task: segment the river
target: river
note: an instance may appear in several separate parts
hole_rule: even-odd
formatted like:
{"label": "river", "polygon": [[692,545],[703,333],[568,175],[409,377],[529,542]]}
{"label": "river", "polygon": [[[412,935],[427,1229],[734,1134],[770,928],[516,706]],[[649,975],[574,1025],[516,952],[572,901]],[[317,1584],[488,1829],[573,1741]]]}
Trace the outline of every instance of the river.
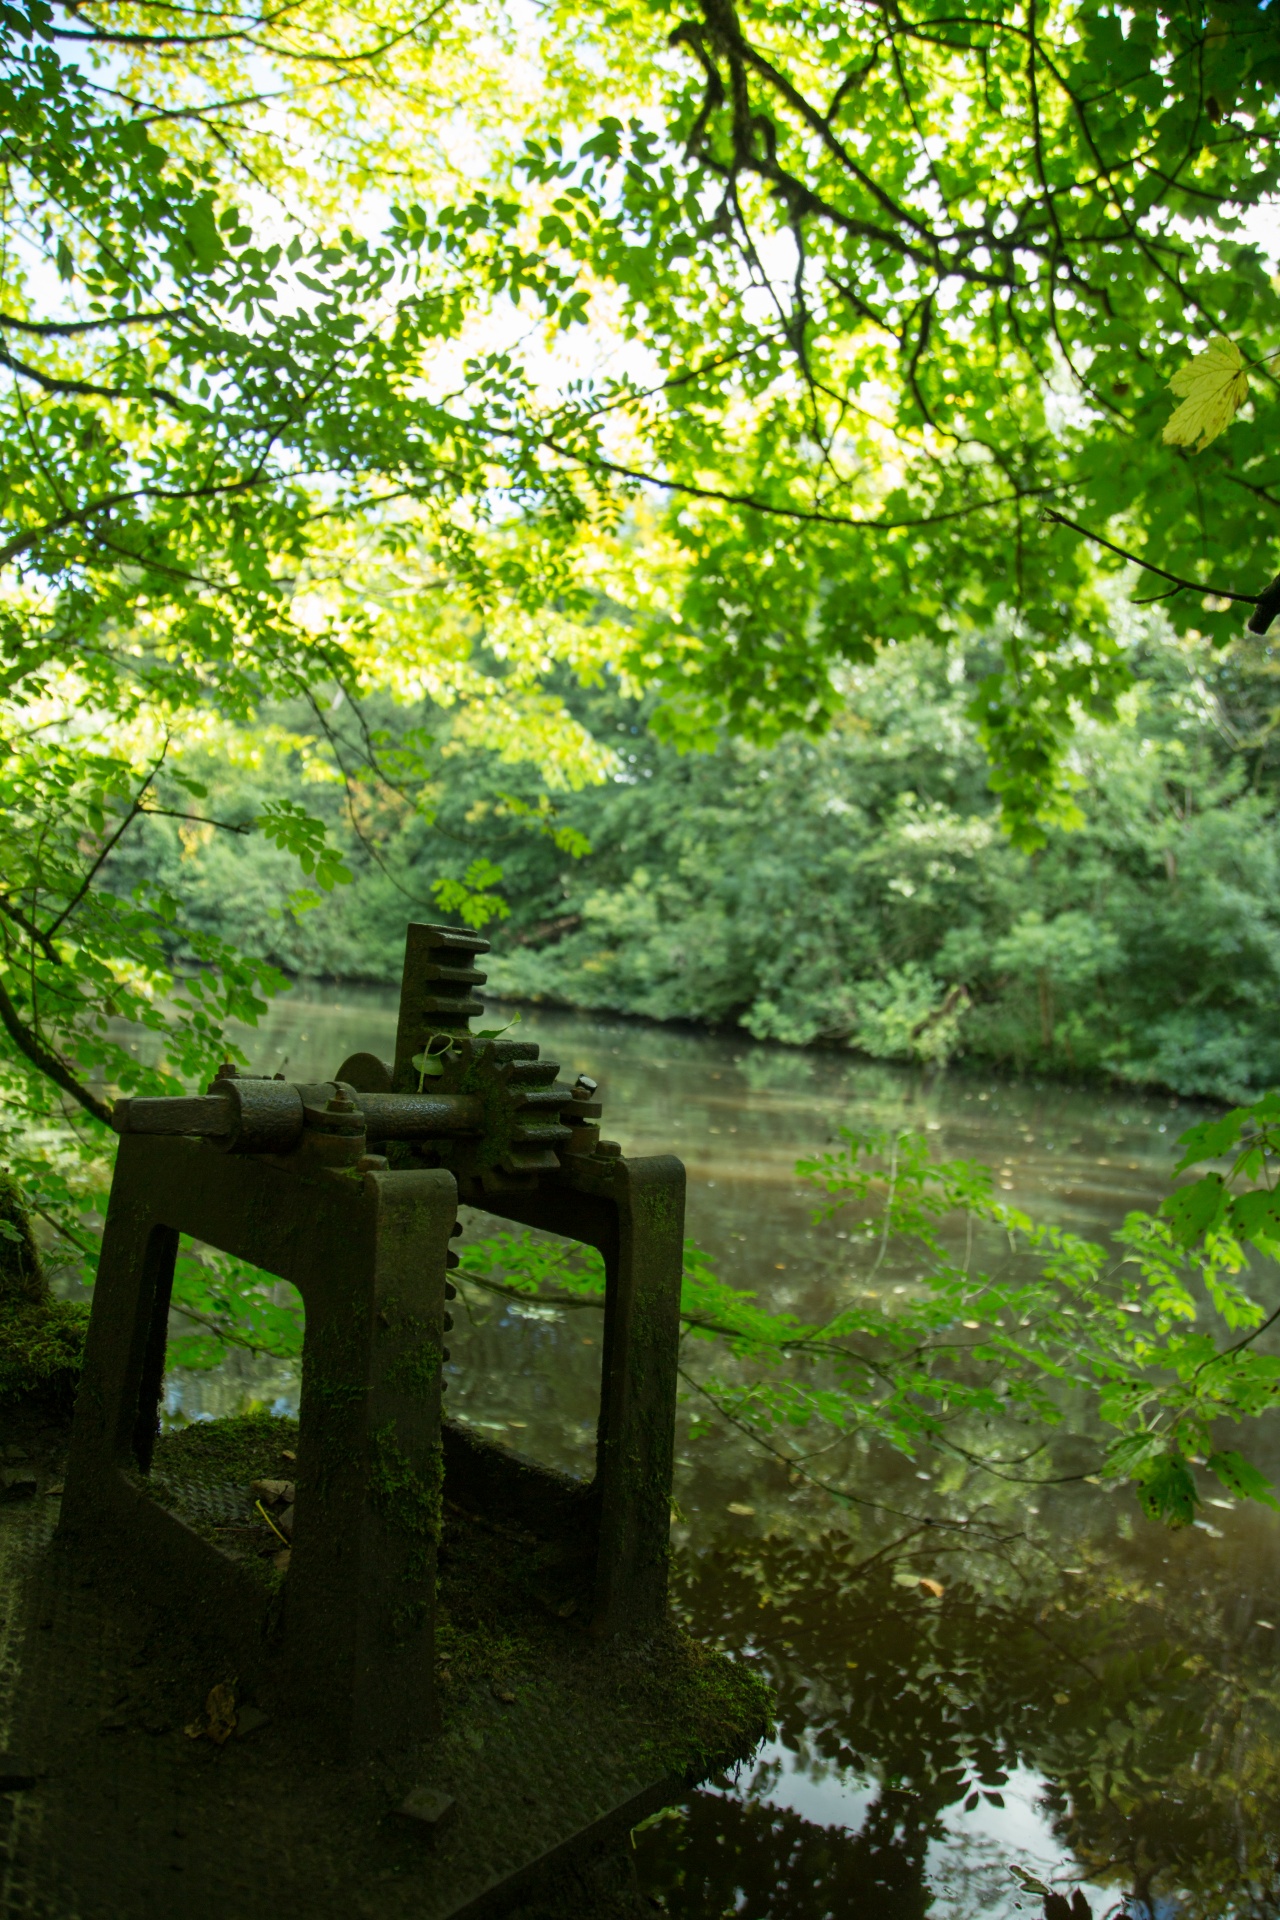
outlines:
{"label": "river", "polygon": [[[1280,1517],[1221,1498],[1196,1526],[1174,1533],[1144,1519],[1130,1496],[1081,1485],[1028,1487],[858,1443],[837,1449],[821,1471],[858,1497],[837,1502],[708,1413],[696,1393],[680,1408],[673,1601],[694,1632],[764,1662],[779,1693],[777,1734],[738,1778],[719,1779],[636,1834],[639,1874],[657,1909],[692,1920],[812,1920],[862,1914],[882,1920],[996,1920],[1043,1910],[1026,1877],[1083,1889],[1093,1914],[1191,1920],[1280,1915],[1280,1698],[1276,1683]],[[630,1154],[674,1150],[689,1170],[688,1229],[731,1284],[755,1290],[764,1306],[822,1319],[864,1274],[836,1222],[815,1223],[815,1197],[794,1166],[850,1122],[921,1128],[940,1155],[988,1162],[1004,1195],[1033,1215],[1103,1239],[1132,1207],[1155,1205],[1169,1178],[1174,1138],[1198,1115],[1175,1100],[913,1071],[640,1024],[526,1008],[518,1031],[562,1065],[600,1080],[606,1132]],[[472,1292],[451,1338],[449,1410],[537,1459],[590,1471],[600,1356],[589,1314],[527,1308]],[[275,1003],[260,1029],[240,1036],[254,1071],[327,1079],[351,1050],[392,1051],[394,992],[302,987]],[[237,1356],[212,1373],[171,1372],[167,1412],[173,1420],[233,1411],[256,1399],[285,1412],[297,1404],[294,1370]],[[968,1532],[935,1524],[924,1541],[911,1515],[968,1520]],[[1274,1442],[1260,1429],[1250,1451],[1274,1471]],[[911,1284],[888,1267],[881,1288]]]}

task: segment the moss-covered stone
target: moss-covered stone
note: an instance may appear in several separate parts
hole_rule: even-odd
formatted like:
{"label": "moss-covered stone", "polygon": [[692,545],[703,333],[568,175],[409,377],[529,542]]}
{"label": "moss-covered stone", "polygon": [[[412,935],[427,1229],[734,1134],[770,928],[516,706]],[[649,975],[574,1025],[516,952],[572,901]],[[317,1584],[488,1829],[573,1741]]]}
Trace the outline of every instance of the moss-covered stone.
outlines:
{"label": "moss-covered stone", "polygon": [[0,1407],[33,1402],[58,1415],[69,1415],[80,1376],[89,1315],[87,1306],[52,1299],[20,1188],[11,1175],[0,1173]]}
{"label": "moss-covered stone", "polygon": [[255,1478],[296,1477],[296,1465],[282,1466],[281,1455],[283,1449],[297,1450],[299,1429],[297,1420],[261,1411],[196,1423],[164,1433],[157,1442],[152,1469],[153,1477],[187,1478],[211,1485],[249,1486]]}
{"label": "moss-covered stone", "polygon": [[51,1301],[42,1305],[0,1302],[0,1405],[12,1406],[22,1402],[41,1402],[52,1412],[70,1415],[79,1381],[89,1317],[88,1307],[77,1303]]}
{"label": "moss-covered stone", "polygon": [[19,1186],[10,1174],[0,1172],[0,1304],[24,1302],[31,1305],[43,1305],[49,1300],[49,1289]]}

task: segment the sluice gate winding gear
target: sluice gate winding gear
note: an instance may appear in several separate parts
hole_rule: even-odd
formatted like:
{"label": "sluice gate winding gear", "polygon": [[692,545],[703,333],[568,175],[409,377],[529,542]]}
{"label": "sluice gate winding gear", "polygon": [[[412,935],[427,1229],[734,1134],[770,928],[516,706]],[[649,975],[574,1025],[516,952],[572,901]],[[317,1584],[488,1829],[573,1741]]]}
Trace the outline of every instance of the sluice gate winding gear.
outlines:
{"label": "sluice gate winding gear", "polygon": [[[271,1597],[291,1693],[302,1710],[312,1698],[347,1700],[346,1752],[356,1756],[408,1736],[435,1713],[430,1599],[442,1497],[507,1518],[537,1514],[541,1527],[596,1541],[584,1612],[598,1633],[655,1622],[664,1609],[683,1213],[683,1167],[671,1157],[630,1161],[598,1135],[599,1105],[566,1084],[534,1044],[470,1035],[482,939],[449,929],[414,924],[409,930],[394,1064],[352,1055],[330,1083],[298,1084],[222,1071],[203,1097],[121,1101],[119,1151],[64,1496],[64,1525],[134,1537],[150,1561],[261,1643],[262,1597],[212,1545],[151,1497],[146,1481],[154,1452],[173,1264],[183,1232],[297,1284],[306,1312],[293,1546],[282,1595]],[[459,1200],[599,1248],[606,1263],[603,1387],[596,1478],[584,1487],[441,1422],[442,1348],[451,1239]],[[396,1511],[379,1490],[393,1455],[413,1485]]]}
{"label": "sluice gate winding gear", "polygon": [[[473,1030],[484,940],[461,930],[414,924],[408,934],[394,1061],[352,1054],[328,1082],[302,1084],[222,1070],[202,1095],[119,1103],[119,1147],[65,1476],[58,1547],[76,1563],[105,1566],[185,1644],[202,1646],[281,1729],[272,1778],[293,1812],[272,1919],[365,1911],[354,1893],[388,1831],[378,1794],[398,1793],[405,1812],[456,1805],[405,1912],[426,1920],[495,1911],[545,1865],[616,1834],[678,1793],[682,1782],[739,1757],[762,1731],[761,1693],[721,1657],[683,1642],[665,1618],[682,1254],[685,1170],[673,1156],[631,1159],[600,1135],[595,1081],[563,1082],[535,1045]],[[443,1417],[444,1340],[458,1202],[599,1249],[606,1272],[595,1474],[588,1482],[548,1469]],[[236,1547],[253,1517],[219,1447],[235,1421],[161,1436],[159,1416],[175,1259],[183,1233],[296,1285],[306,1308],[299,1416],[286,1474],[293,1503],[291,1549],[270,1559]],[[84,1812],[102,1783],[91,1742],[67,1745],[67,1833],[89,1834]],[[519,1685],[480,1685],[473,1673],[517,1643],[536,1650]],[[28,1696],[28,1725],[48,1715],[66,1669]],[[208,1865],[211,1887],[237,1857],[235,1828]],[[468,1692],[441,1672],[447,1649],[473,1679]],[[259,1475],[281,1474],[268,1421]],[[132,1851],[111,1870],[118,1878],[145,1873]],[[212,1784],[204,1818],[212,1837],[222,1816]],[[299,1839],[300,1808],[330,1807]],[[158,1786],[138,1787],[140,1831]],[[239,1915],[259,1910],[242,1886],[232,1901]],[[333,1770],[352,1785],[325,1801]],[[134,1776],[116,1772],[109,1791],[118,1798]],[[327,1864],[303,1870],[307,1845]]]}

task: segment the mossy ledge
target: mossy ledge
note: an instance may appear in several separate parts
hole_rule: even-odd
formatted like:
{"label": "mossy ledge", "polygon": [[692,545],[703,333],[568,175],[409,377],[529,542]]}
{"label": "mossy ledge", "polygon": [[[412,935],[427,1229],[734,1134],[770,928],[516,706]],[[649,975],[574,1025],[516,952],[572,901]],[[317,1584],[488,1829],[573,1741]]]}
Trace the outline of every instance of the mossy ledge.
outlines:
{"label": "mossy ledge", "polygon": [[58,1417],[70,1417],[81,1372],[89,1312],[86,1305],[55,1300],[51,1295],[20,1189],[12,1176],[0,1172],[0,1406],[11,1408],[29,1404]]}

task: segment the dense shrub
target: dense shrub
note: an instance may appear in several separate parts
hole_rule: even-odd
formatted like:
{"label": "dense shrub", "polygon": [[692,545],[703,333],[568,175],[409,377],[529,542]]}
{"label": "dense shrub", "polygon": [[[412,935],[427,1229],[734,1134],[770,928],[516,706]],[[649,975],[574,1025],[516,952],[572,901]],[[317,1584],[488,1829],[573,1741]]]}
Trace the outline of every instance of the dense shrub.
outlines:
{"label": "dense shrub", "polygon": [[[442,720],[438,813],[433,824],[385,790],[361,789],[352,831],[341,786],[320,791],[349,847],[356,883],[301,915],[281,906],[300,878],[288,857],[255,841],[155,821],[143,858],[160,860],[187,916],[296,973],[394,981],[406,918],[441,916],[425,878],[485,855],[502,864],[510,916],[493,928],[492,985],[507,994],[652,1017],[735,1024],[763,1040],[846,1044],[887,1059],[970,1057],[1016,1069],[1110,1076],[1234,1099],[1280,1079],[1280,839],[1269,727],[1269,658],[1222,658],[1151,628],[1134,641],[1141,679],[1114,726],[1082,722],[1073,756],[1082,821],[1027,857],[1003,838],[969,708],[985,656],[922,645],[897,648],[848,677],[846,708],[823,738],[790,737],[769,751],[725,739],[710,753],[679,754],[646,732],[643,708],[611,688],[572,692],[570,702],[619,759],[606,785],[556,796],[550,825],[580,830],[592,851],[577,859],[525,812],[540,800],[532,774],[485,754],[451,750]],[[248,775],[221,774],[218,808],[254,811],[269,795],[297,789],[298,764],[278,755]]]}

